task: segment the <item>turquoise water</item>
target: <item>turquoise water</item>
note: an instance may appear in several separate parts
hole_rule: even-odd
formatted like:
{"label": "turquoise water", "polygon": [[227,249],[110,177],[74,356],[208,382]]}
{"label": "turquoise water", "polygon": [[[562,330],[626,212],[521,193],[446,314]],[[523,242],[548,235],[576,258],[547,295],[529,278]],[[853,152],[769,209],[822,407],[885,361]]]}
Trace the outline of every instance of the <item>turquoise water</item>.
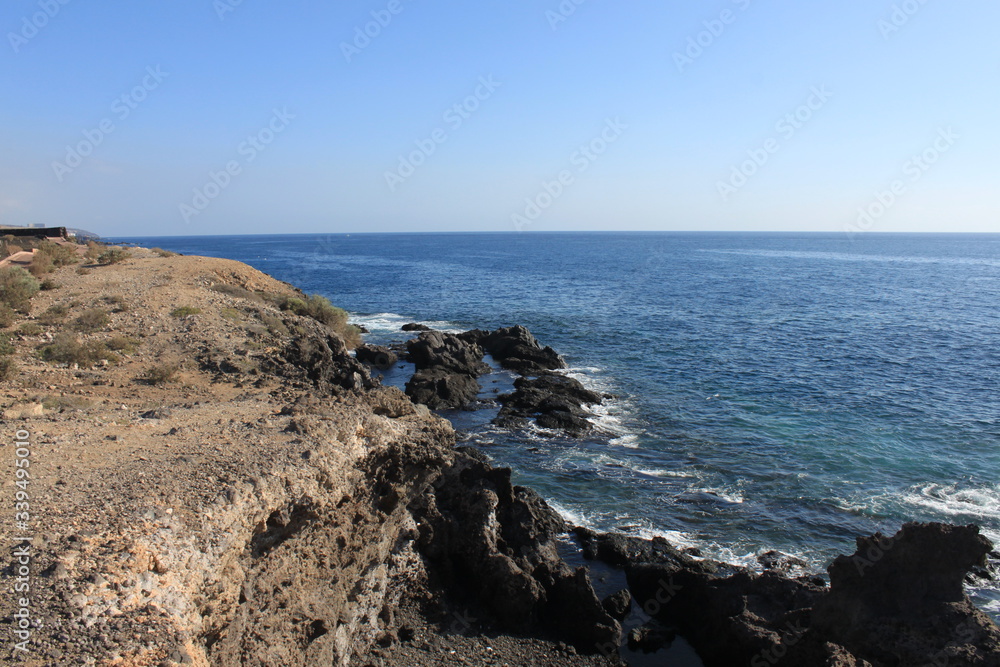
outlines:
{"label": "turquoise water", "polygon": [[[1000,361],[997,354],[1000,331],[1000,235],[644,234],[528,234],[313,235],[131,239],[181,252],[234,258],[334,301],[370,329],[373,342],[405,339],[397,327],[410,320],[456,330],[523,324],[566,356],[574,377],[618,397],[599,410],[598,431],[590,437],[575,441],[539,431],[511,433],[489,426],[489,410],[450,414],[463,434],[578,523],[646,535],[660,534],[729,561],[751,563],[759,552],[777,548],[823,568],[835,554],[853,551],[854,536],[880,530],[891,533],[908,519],[975,523],[1000,544]],[[1000,590],[980,587],[971,591],[983,608],[1000,617]],[[502,373],[486,378],[483,398],[509,385],[510,377]],[[405,382],[402,370],[385,381]]]}

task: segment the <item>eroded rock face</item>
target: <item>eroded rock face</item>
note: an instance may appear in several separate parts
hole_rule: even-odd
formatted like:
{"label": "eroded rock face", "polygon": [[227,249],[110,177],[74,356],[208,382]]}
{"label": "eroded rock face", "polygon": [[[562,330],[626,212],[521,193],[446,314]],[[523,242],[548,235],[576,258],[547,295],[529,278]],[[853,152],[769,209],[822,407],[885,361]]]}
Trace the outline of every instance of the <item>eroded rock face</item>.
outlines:
{"label": "eroded rock face", "polygon": [[484,336],[478,336],[477,342],[496,360],[504,367],[523,374],[565,368],[565,361],[550,347],[541,345],[526,327],[518,325],[511,327],[498,329]]}
{"label": "eroded rock face", "polygon": [[617,646],[621,627],[603,608],[590,583],[585,569],[572,570],[558,556],[554,537],[568,529],[562,519],[531,490],[511,485],[510,470],[493,468],[474,450],[462,448],[456,455],[454,465],[445,471],[428,495],[412,504],[414,515],[421,527],[420,550],[452,584],[474,592],[483,605],[492,612],[503,626],[514,631],[527,631],[535,627],[547,628],[582,651],[592,653],[606,645]]}

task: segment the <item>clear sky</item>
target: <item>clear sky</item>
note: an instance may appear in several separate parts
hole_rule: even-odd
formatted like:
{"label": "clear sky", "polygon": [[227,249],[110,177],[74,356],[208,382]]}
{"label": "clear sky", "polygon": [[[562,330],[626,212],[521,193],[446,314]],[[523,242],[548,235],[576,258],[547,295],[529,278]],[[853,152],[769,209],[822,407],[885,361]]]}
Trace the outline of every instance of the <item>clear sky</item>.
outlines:
{"label": "clear sky", "polygon": [[1000,231],[1000,38],[1000,4],[993,0],[841,0],[837,2],[536,0],[381,0],[352,2],[237,0],[116,1],[6,0],[0,9],[0,223],[69,225],[109,235],[404,231],[594,230]]}

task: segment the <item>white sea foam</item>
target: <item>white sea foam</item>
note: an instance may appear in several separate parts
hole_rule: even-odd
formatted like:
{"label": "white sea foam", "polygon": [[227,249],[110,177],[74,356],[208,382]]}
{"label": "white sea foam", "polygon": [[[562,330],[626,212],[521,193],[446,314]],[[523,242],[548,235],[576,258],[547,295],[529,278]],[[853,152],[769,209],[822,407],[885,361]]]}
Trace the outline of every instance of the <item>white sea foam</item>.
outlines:
{"label": "white sea foam", "polygon": [[909,488],[899,496],[899,500],[905,505],[917,508],[935,517],[955,523],[965,523],[972,522],[980,525],[983,533],[994,542],[1000,542],[1000,485],[960,488],[956,485],[926,484]]}
{"label": "white sea foam", "polygon": [[459,333],[465,330],[456,327],[454,323],[446,321],[421,321],[399,314],[386,312],[367,315],[350,314],[350,323],[363,326],[373,333],[383,334],[394,333],[401,333],[401,328],[404,324],[415,322],[448,333]]}

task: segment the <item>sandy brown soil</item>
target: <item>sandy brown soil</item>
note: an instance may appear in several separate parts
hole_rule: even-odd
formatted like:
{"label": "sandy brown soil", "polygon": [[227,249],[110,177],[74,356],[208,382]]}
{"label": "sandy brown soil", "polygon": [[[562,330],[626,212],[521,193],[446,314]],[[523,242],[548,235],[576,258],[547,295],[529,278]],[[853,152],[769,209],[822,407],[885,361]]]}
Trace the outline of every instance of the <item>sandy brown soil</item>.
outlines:
{"label": "sandy brown soil", "polygon": [[[60,268],[51,277],[60,287],[36,295],[31,313],[9,328],[19,371],[0,385],[4,445],[0,471],[0,540],[4,545],[0,631],[5,639],[0,660],[30,665],[312,664],[409,665],[440,664],[554,665],[599,664],[556,642],[483,635],[472,624],[450,633],[440,605],[410,584],[426,576],[412,543],[417,533],[405,506],[455,443],[450,424],[411,404],[397,389],[346,389],[316,378],[288,350],[316,349],[337,359],[337,341],[316,321],[282,312],[261,298],[242,298],[210,289],[224,283],[255,292],[294,295],[295,289],[236,261],[191,257],[164,257],[140,248],[124,263],[78,272],[76,266]],[[116,336],[134,339],[134,347],[92,367],[42,362],[37,352],[88,309],[106,310],[110,321],[93,333],[75,333],[81,341],[107,341]],[[17,487],[15,438],[20,430],[29,434],[30,481]],[[17,561],[18,537],[30,537],[29,576],[22,578]],[[145,378],[151,366],[178,368],[171,380],[154,385]],[[28,639],[16,638],[22,597],[27,601]],[[15,518],[15,494],[26,490],[29,520]],[[67,307],[61,324],[42,316],[53,304]],[[184,317],[172,313],[180,306],[201,311]],[[15,594],[22,579],[30,588]]]}

